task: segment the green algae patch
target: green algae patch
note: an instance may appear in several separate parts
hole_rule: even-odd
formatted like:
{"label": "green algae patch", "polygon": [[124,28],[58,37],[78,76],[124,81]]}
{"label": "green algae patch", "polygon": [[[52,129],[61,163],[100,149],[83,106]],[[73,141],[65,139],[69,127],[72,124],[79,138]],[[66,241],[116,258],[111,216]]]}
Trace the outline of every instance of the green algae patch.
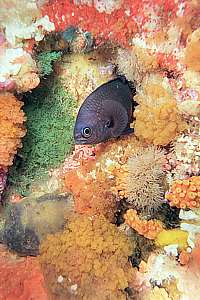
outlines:
{"label": "green algae patch", "polygon": [[62,53],[63,52],[50,51],[46,51],[39,54],[38,55],[36,59],[38,68],[39,68],[39,72],[41,77],[45,76],[46,75],[50,75],[53,71],[53,63],[60,59],[61,59]]}
{"label": "green algae patch", "polygon": [[71,153],[74,144],[73,139],[73,132],[75,117],[76,102],[64,88],[59,81],[48,80],[43,82],[40,87],[31,93],[27,93],[24,98],[24,109],[27,119],[26,123],[27,133],[23,140],[23,148],[19,151],[9,175],[9,183],[14,190],[24,196],[26,196],[29,192],[32,181],[43,178],[47,174],[49,169],[59,166],[64,160],[67,155]]}

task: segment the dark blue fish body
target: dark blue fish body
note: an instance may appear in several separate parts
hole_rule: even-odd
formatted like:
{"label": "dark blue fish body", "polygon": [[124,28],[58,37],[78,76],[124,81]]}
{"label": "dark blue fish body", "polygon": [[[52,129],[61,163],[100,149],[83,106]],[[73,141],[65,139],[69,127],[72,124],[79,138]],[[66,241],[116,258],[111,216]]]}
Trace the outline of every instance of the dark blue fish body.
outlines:
{"label": "dark blue fish body", "polygon": [[102,142],[112,138],[115,138],[133,131],[130,127],[130,123],[132,122],[133,106],[134,103],[133,98],[133,92],[127,80],[123,77],[118,77],[100,86],[87,97],[80,108],[77,117],[74,130],[74,138],[76,144],[94,144]]}

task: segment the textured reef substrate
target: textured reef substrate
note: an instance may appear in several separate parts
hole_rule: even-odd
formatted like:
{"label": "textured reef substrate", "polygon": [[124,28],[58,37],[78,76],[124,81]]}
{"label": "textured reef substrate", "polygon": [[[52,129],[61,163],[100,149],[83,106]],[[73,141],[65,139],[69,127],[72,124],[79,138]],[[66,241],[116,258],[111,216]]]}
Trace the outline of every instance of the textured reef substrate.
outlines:
{"label": "textured reef substrate", "polygon": [[[200,258],[200,162],[200,26],[199,22],[200,6],[198,1],[188,0],[143,1],[117,0],[56,0],[48,1],[2,0],[0,12],[0,121],[1,126],[0,145],[0,193],[1,197],[0,220],[1,263],[0,276],[0,299],[5,300],[89,299],[94,300],[136,299],[141,300],[185,300],[190,299],[199,300]],[[74,145],[73,130],[77,113],[85,98],[99,86],[118,75],[124,75],[136,90],[134,101],[138,103],[133,113],[133,133],[95,145]]]}

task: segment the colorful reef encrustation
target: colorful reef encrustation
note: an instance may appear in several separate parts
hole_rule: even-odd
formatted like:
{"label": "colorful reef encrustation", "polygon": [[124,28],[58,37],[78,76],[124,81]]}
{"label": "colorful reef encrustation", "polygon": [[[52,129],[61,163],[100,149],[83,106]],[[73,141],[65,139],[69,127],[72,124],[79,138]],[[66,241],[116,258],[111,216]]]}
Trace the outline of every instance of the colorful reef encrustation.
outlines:
{"label": "colorful reef encrustation", "polygon": [[[1,119],[0,150],[0,244],[0,287],[0,300],[63,300],[99,300],[133,299],[142,300],[199,300],[200,290],[200,62],[200,26],[199,22],[200,2],[193,0],[108,0],[58,0],[8,1],[1,1],[0,20],[0,112]],[[78,127],[78,133],[89,135],[88,127],[92,124],[98,124],[97,132],[101,135],[93,139],[87,138],[87,145],[75,144],[73,134],[76,116],[85,124]],[[119,77],[131,87],[126,94],[119,83],[117,95],[110,87],[106,96],[101,87],[107,87],[112,80]],[[104,100],[104,108],[99,106],[100,98]],[[86,103],[92,96],[90,107]],[[84,114],[80,117],[79,111],[83,111],[84,106]],[[111,132],[116,125],[117,131]],[[123,102],[125,93],[127,102]],[[106,130],[113,134],[104,134]],[[133,103],[134,111],[130,110]]]}

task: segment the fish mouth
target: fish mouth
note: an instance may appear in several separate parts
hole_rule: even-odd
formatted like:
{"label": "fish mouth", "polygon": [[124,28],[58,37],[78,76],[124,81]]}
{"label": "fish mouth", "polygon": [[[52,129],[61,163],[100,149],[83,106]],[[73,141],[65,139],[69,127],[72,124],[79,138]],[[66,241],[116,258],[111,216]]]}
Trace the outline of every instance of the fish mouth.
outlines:
{"label": "fish mouth", "polygon": [[87,140],[82,137],[81,135],[77,134],[78,135],[74,135],[74,140],[76,145],[77,143],[77,145],[80,144],[87,144]]}
{"label": "fish mouth", "polygon": [[86,144],[84,145],[89,144],[87,145],[92,144],[91,142],[85,139],[81,138],[76,138],[75,141],[76,146],[77,145],[82,144]]}
{"label": "fish mouth", "polygon": [[80,140],[75,140],[75,144],[77,145],[82,144],[90,144],[88,143],[87,142],[87,141],[79,139]]}

